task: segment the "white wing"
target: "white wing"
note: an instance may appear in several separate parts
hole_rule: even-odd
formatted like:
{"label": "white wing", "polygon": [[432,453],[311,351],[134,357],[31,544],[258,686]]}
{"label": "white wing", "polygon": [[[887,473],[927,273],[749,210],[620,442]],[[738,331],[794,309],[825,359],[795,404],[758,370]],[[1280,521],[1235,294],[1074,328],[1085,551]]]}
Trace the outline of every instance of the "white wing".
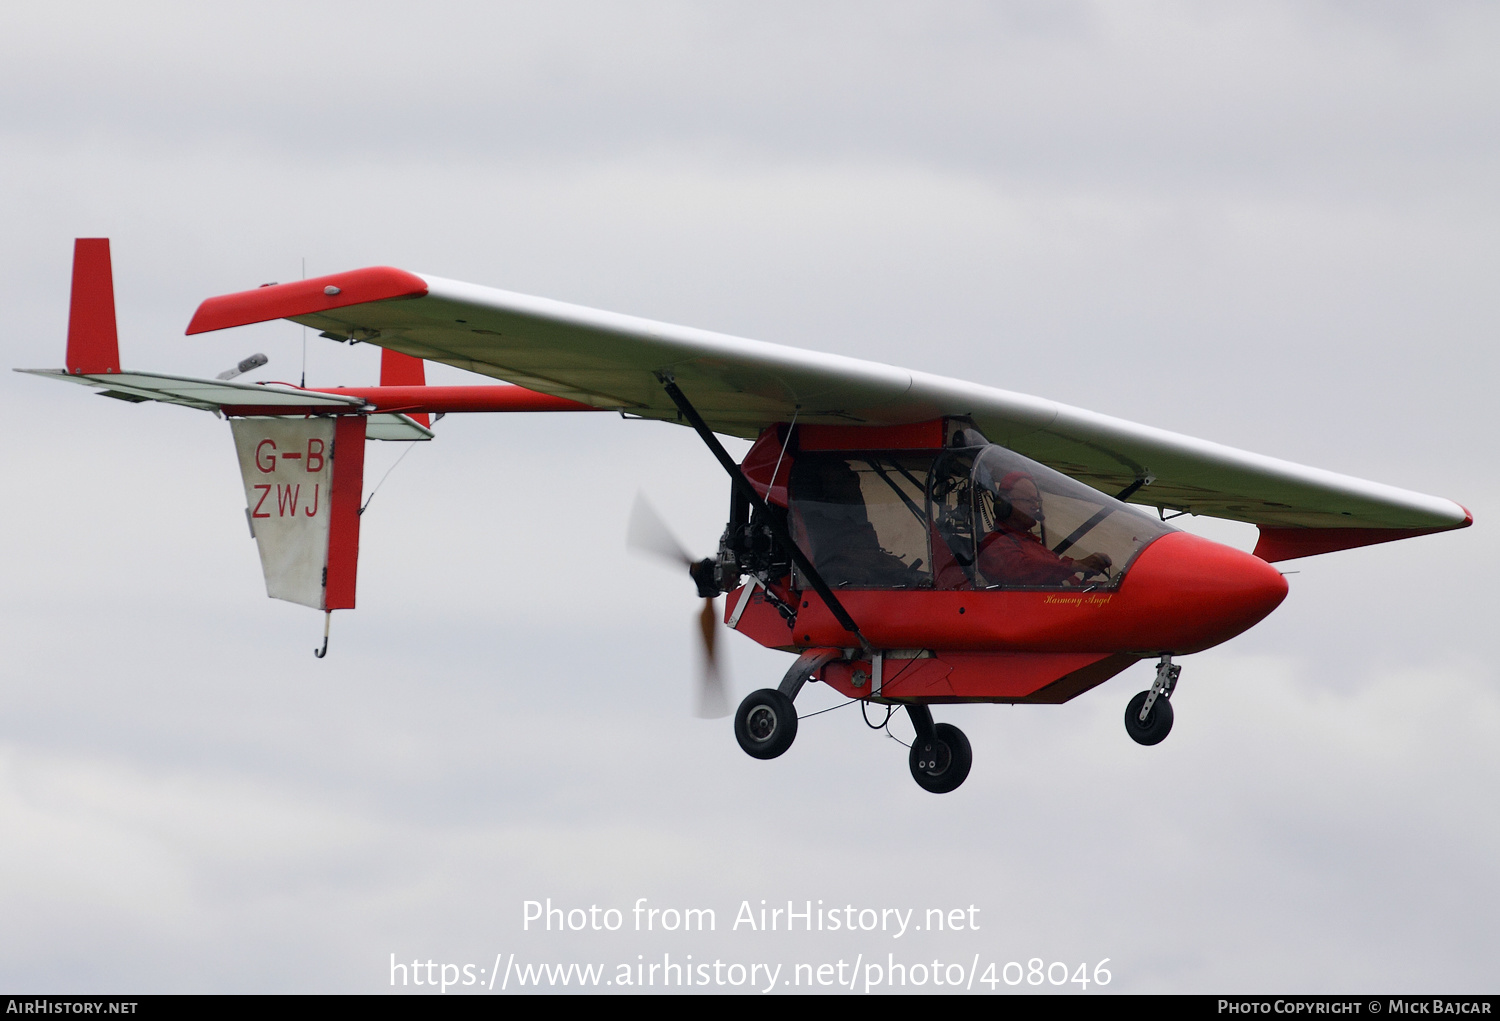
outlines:
{"label": "white wing", "polygon": [[[1290,529],[1397,530],[1402,534],[1462,527],[1472,518],[1452,501],[1284,461],[1026,395],[873,362],[781,346],[387,268],[374,268],[205,300],[189,328],[189,334],[283,317],[317,328],[332,338],[361,340],[598,407],[674,421],[679,413],[663,391],[658,375],[668,372],[715,430],[748,437],[777,422],[889,425],[968,415],[989,438],[1112,494],[1144,479],[1131,502],[1256,523],[1268,534]],[[1332,549],[1378,539],[1325,544]]]}

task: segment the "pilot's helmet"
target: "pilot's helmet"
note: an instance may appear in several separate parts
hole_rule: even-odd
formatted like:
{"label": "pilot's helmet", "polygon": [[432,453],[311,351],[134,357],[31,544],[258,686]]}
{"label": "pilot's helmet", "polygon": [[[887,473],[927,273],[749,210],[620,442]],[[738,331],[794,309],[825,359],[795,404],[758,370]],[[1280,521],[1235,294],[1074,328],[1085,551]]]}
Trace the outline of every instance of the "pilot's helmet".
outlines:
{"label": "pilot's helmet", "polygon": [[976,487],[993,495],[1000,496],[1009,491],[1015,484],[1023,479],[1036,483],[1036,477],[1021,458],[1004,448],[990,444],[975,459],[972,471],[972,477]]}

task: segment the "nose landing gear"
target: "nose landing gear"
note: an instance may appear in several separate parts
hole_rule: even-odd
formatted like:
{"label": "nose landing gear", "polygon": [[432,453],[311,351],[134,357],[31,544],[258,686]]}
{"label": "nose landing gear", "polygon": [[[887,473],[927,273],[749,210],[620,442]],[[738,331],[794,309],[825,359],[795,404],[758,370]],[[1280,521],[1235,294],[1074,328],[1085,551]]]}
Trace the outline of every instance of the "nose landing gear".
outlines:
{"label": "nose landing gear", "polygon": [[1126,730],[1132,739],[1143,746],[1153,746],[1166,738],[1172,728],[1174,716],[1170,699],[1181,671],[1181,665],[1173,665],[1171,654],[1164,654],[1159,662],[1155,681],[1149,690],[1138,693],[1127,706],[1124,721]]}

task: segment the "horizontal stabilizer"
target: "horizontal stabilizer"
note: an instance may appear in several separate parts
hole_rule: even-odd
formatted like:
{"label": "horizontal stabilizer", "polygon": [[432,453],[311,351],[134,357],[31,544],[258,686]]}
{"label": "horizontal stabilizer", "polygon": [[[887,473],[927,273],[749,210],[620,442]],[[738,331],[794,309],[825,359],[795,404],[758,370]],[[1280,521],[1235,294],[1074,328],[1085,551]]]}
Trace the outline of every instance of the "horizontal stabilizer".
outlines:
{"label": "horizontal stabilizer", "polygon": [[435,433],[420,420],[428,418],[425,412],[411,415],[396,413],[378,413],[367,416],[367,438],[372,440],[393,441],[422,441],[434,439]]}
{"label": "horizontal stabilizer", "polygon": [[234,407],[336,410],[362,407],[365,403],[360,398],[314,392],[283,385],[245,383],[141,372],[88,373],[80,374],[48,369],[19,369],[18,371],[72,382],[138,398],[211,411]]}
{"label": "horizontal stabilizer", "polygon": [[[103,374],[74,374],[61,370],[23,369],[17,371],[98,388],[103,395],[130,402],[152,401],[241,416],[274,417],[283,414],[300,418],[310,413],[326,413],[369,408],[368,401],[358,396],[301,389],[279,384],[259,384],[135,372]],[[420,418],[427,417],[394,412],[369,413],[369,439],[393,441],[426,441],[436,435]]]}

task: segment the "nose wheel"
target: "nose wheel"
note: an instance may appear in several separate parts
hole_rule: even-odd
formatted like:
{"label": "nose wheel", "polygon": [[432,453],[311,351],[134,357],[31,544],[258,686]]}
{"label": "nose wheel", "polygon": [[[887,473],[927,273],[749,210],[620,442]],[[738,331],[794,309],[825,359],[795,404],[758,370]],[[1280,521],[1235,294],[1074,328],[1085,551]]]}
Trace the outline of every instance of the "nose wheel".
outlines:
{"label": "nose wheel", "polygon": [[1150,690],[1138,693],[1127,706],[1124,721],[1127,732],[1134,741],[1145,746],[1157,745],[1167,737],[1172,727],[1174,716],[1170,698],[1181,671],[1181,666],[1172,664],[1170,655],[1163,655],[1159,663],[1156,678]]}
{"label": "nose wheel", "polygon": [[948,793],[958,788],[968,776],[972,763],[972,749],[967,738],[958,727],[945,723],[933,725],[930,710],[924,705],[908,704],[907,709],[917,734],[909,753],[909,766],[913,777],[919,786],[932,793]]}

